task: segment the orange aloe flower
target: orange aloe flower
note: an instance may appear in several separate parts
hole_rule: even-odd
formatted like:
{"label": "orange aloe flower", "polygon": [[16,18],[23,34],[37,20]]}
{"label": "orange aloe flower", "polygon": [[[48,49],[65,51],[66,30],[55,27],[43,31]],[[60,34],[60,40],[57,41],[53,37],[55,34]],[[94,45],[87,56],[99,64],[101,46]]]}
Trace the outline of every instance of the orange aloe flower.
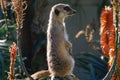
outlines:
{"label": "orange aloe flower", "polygon": [[115,53],[115,28],[113,24],[113,11],[109,6],[105,6],[105,7],[102,12],[100,21],[101,25],[100,34],[101,35],[100,42],[103,54],[109,57],[109,61],[108,64],[109,68],[111,66],[114,59]]}
{"label": "orange aloe flower", "polygon": [[9,50],[10,54],[10,72],[8,78],[10,80],[15,80],[14,67],[15,62],[18,48],[16,44],[17,43],[12,42],[14,43],[10,46]]}
{"label": "orange aloe flower", "polygon": [[17,51],[18,47],[17,47],[16,43],[13,42],[13,43],[9,49],[10,54],[11,54],[10,58],[15,59],[17,54],[16,55]]}

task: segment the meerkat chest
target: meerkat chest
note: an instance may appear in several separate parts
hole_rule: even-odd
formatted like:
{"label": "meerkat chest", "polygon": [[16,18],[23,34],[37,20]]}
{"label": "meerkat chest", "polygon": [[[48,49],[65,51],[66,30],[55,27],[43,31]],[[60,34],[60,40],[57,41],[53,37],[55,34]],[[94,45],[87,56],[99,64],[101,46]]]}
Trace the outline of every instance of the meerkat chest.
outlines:
{"label": "meerkat chest", "polygon": [[63,33],[64,38],[68,40],[68,36],[66,28],[64,21],[62,24],[57,24],[59,25],[58,29],[59,27],[58,31],[59,30],[62,35]]}
{"label": "meerkat chest", "polygon": [[68,39],[68,35],[66,31],[64,31],[64,36],[67,41]]}
{"label": "meerkat chest", "polygon": [[66,40],[68,40],[68,36],[65,24],[63,22],[64,32],[64,36]]}

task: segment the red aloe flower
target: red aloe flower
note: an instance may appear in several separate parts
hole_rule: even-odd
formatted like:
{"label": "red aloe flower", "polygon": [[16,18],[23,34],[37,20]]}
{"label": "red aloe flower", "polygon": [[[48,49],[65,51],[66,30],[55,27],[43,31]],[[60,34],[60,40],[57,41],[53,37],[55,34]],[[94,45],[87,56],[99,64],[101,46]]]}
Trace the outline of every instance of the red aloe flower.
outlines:
{"label": "red aloe flower", "polygon": [[13,43],[9,49],[9,51],[11,54],[10,58],[15,59],[16,57],[17,50],[18,48],[16,44],[16,43],[13,42]]}
{"label": "red aloe flower", "polygon": [[18,47],[17,47],[16,43],[12,42],[14,43],[10,46],[9,50],[10,54],[10,72],[8,78],[10,80],[15,80],[14,67],[15,62],[16,58],[17,52]]}
{"label": "red aloe flower", "polygon": [[115,28],[113,24],[113,10],[108,6],[109,7],[105,7],[105,9],[103,9],[101,16],[101,20],[100,18],[101,24],[101,28],[100,32],[101,36],[100,42],[103,54],[107,56],[109,56],[109,60],[108,64],[109,68],[111,66],[114,59],[115,53],[115,44],[116,46],[115,41]]}
{"label": "red aloe flower", "polygon": [[[111,67],[113,62],[116,50],[115,47],[116,46],[115,39],[116,39],[115,36],[115,28],[113,24],[113,12],[111,8],[109,7],[105,7],[105,9],[103,9],[101,17],[101,30],[100,34],[101,32],[101,37],[100,41],[102,50],[104,55],[108,56],[109,58],[108,67]],[[113,76],[112,76],[111,80],[120,80],[120,76],[119,72],[120,66],[120,48],[118,52],[118,57],[117,66]]]}

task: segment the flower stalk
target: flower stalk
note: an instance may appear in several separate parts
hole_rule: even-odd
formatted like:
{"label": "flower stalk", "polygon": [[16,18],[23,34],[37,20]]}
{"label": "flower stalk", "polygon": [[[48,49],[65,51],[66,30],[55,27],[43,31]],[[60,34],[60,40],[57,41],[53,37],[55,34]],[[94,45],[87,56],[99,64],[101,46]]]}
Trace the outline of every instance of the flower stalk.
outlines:
{"label": "flower stalk", "polygon": [[10,55],[10,70],[8,78],[10,80],[17,80],[15,78],[15,74],[14,67],[17,53],[18,48],[16,44],[16,43],[13,42],[13,43],[9,49]]}

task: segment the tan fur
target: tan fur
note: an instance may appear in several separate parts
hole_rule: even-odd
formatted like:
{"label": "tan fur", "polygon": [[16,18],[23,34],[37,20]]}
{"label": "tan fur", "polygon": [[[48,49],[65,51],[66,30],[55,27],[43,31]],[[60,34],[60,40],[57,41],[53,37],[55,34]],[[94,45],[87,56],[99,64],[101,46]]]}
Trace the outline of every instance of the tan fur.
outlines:
{"label": "tan fur", "polygon": [[[50,11],[50,16],[49,21],[47,33],[47,58],[49,70],[51,74],[51,76],[64,77],[65,77],[72,74],[72,73],[74,66],[74,60],[72,56],[70,55],[72,51],[71,52],[72,48],[72,45],[70,41],[68,39],[66,28],[64,21],[64,20],[68,15],[69,17],[69,12],[65,11],[64,8],[65,6],[69,6],[70,7],[69,5],[65,4],[58,4],[53,7],[52,8],[51,13]],[[58,16],[55,13],[55,9],[59,10],[60,12]]]}
{"label": "tan fur", "polygon": [[[69,42],[68,37],[65,24],[64,21],[65,18],[69,16],[70,16],[76,12],[68,5],[66,4],[58,4],[54,6],[53,6],[50,12],[49,21],[47,32],[47,57],[48,67],[48,71],[42,71],[42,72],[40,71],[32,75],[33,78],[36,79],[42,77],[41,75],[43,75],[47,77],[47,76],[51,75],[53,77],[61,77],[61,78],[70,76],[71,74],[72,76],[72,72],[74,67],[74,63],[75,63],[73,58],[71,54],[72,54],[72,45],[70,41]],[[64,6],[65,8],[67,5],[70,9],[70,11],[68,11],[64,10]],[[59,12],[59,13],[57,16],[55,12],[56,8]]]}
{"label": "tan fur", "polygon": [[39,78],[48,78],[50,74],[48,70],[41,70],[43,71],[39,71],[32,75],[30,76],[35,80]]}

